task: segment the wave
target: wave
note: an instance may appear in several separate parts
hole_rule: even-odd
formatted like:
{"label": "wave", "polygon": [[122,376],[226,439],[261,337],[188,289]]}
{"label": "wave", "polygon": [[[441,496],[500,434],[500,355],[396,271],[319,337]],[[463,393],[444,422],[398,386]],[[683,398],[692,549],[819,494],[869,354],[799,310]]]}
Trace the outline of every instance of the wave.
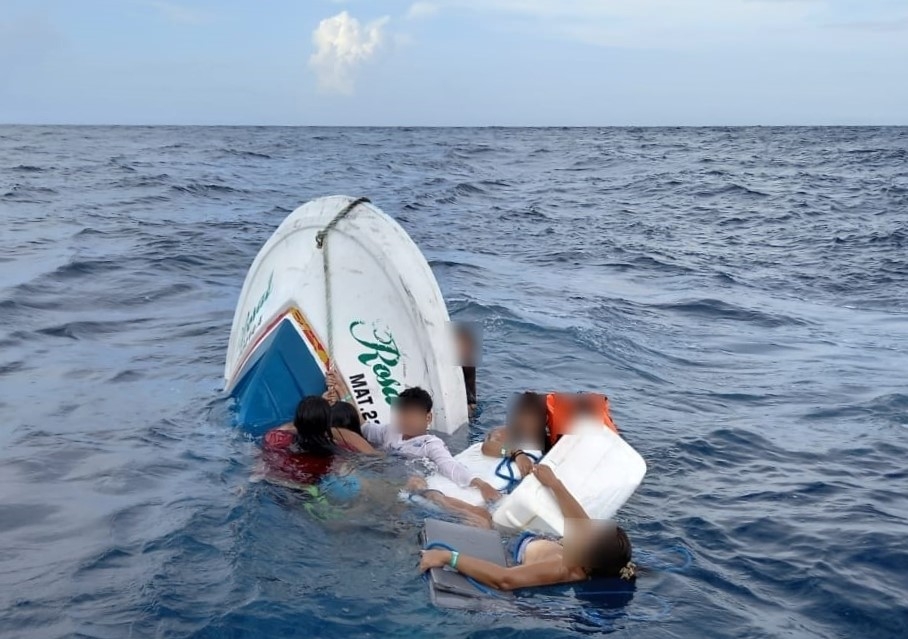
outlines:
{"label": "wave", "polygon": [[852,149],[841,151],[846,155],[854,155],[863,157],[868,156],[872,156],[876,159],[882,161],[890,161],[899,162],[908,159],[908,150],[901,148],[861,148],[859,149]]}
{"label": "wave", "polygon": [[26,370],[27,366],[25,362],[21,360],[16,360],[18,361],[13,361],[2,364],[0,364],[0,376],[16,373]]}
{"label": "wave", "polygon": [[247,193],[246,190],[221,184],[207,183],[190,183],[185,185],[175,185],[170,187],[172,190],[183,193],[187,193],[193,195],[206,195],[223,193],[226,194],[236,194]]}
{"label": "wave", "polygon": [[717,187],[701,189],[693,192],[694,196],[707,198],[723,195],[743,195],[749,197],[756,197],[761,198],[770,197],[769,194],[737,183],[733,183]]}
{"label": "wave", "polygon": [[224,148],[220,150],[224,155],[239,157],[259,159],[272,159],[272,156],[266,153],[232,148]]}
{"label": "wave", "polygon": [[875,397],[865,402],[841,404],[833,407],[812,410],[804,414],[805,419],[824,421],[834,419],[867,419],[886,425],[908,427],[908,394],[893,393]]}
{"label": "wave", "polygon": [[147,322],[147,319],[133,319],[121,321],[74,321],[35,330],[37,334],[54,337],[62,337],[76,340],[108,335],[122,331],[128,327]]}
{"label": "wave", "polygon": [[478,265],[465,261],[461,261],[449,259],[429,259],[429,265],[433,270],[447,268],[471,270],[477,272],[483,270]]}
{"label": "wave", "polygon": [[657,304],[651,305],[652,308],[702,317],[713,320],[726,320],[752,323],[769,328],[793,325],[807,325],[806,321],[798,318],[778,315],[747,308],[720,300],[706,298],[681,302]]}
{"label": "wave", "polygon": [[876,231],[868,233],[851,234],[846,236],[836,235],[833,240],[835,245],[866,246],[870,247],[875,245],[900,249],[908,245],[908,227],[904,228],[899,228],[889,231]]}
{"label": "wave", "polygon": [[57,190],[49,187],[15,184],[7,191],[3,193],[3,197],[7,199],[22,202],[41,203],[46,201],[46,199],[36,199],[40,196],[54,196],[59,194]]}
{"label": "wave", "polygon": [[62,280],[97,275],[125,268],[127,264],[119,260],[110,260],[98,259],[96,260],[74,260],[55,269],[50,275],[54,279]]}
{"label": "wave", "polygon": [[457,154],[467,157],[477,155],[482,155],[495,152],[499,149],[490,145],[480,144],[481,145],[469,146],[455,146],[451,151]]}
{"label": "wave", "polygon": [[462,195],[466,196],[473,195],[484,194],[487,192],[482,187],[474,183],[460,182],[452,189],[456,195]]}

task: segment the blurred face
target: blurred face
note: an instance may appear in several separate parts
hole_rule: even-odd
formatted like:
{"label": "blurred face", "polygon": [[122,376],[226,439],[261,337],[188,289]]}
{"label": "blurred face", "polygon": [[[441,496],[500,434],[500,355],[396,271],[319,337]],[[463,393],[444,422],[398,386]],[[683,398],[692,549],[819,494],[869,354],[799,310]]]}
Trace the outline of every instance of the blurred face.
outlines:
{"label": "blurred face", "polygon": [[509,420],[508,427],[512,439],[516,442],[522,444],[528,443],[533,445],[533,448],[542,448],[543,441],[541,443],[542,431],[539,418],[534,411],[526,409],[519,409],[512,412]]}
{"label": "blurred face", "polygon": [[463,366],[473,366],[474,364],[473,342],[471,336],[464,330],[462,330],[457,333],[457,342],[459,362]]}
{"label": "blurred face", "polygon": [[405,437],[415,437],[425,434],[432,420],[432,413],[417,407],[406,407],[394,409],[394,419],[397,430]]}
{"label": "blurred face", "polygon": [[575,417],[588,417],[597,418],[599,417],[597,407],[593,397],[583,393],[577,400],[575,404]]}
{"label": "blurred face", "polygon": [[567,564],[573,566],[585,566],[589,565],[593,547],[604,537],[614,537],[617,548],[617,526],[612,522],[593,520],[568,519],[565,523],[565,536],[563,541],[564,553],[564,559]]}

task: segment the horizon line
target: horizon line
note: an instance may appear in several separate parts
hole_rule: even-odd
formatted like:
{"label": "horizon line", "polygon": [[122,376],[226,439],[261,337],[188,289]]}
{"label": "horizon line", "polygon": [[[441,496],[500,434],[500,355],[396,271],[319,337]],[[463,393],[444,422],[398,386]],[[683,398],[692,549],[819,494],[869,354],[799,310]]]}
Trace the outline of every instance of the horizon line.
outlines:
{"label": "horizon line", "polygon": [[509,125],[497,124],[337,124],[236,124],[214,123],[205,124],[195,123],[76,123],[54,122],[35,123],[25,122],[0,122],[0,127],[78,127],[93,128],[112,127],[135,128],[169,127],[198,128],[294,128],[403,129],[612,129],[643,128],[847,128],[893,128],[908,127],[908,123],[833,123],[819,124],[815,123],[779,124],[610,124],[601,125],[593,124],[572,125],[546,124]]}

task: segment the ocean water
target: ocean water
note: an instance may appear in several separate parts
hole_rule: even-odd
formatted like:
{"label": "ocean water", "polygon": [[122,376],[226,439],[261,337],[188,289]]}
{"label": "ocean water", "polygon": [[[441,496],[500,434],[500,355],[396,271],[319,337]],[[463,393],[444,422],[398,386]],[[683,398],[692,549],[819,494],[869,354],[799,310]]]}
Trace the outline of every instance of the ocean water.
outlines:
{"label": "ocean water", "polygon": [[[111,128],[1,127],[0,142],[0,634],[4,639],[70,637],[554,637],[604,634],[647,638],[906,637],[908,629],[908,128],[504,129]],[[231,426],[229,407],[220,393],[227,336],[244,273],[261,245],[291,209],[316,196],[338,193],[368,196],[403,225],[429,258],[454,317],[482,324],[485,345],[478,383],[482,410],[468,437],[500,423],[509,394],[524,389],[596,389],[609,393],[622,432],[650,464],[644,484],[620,514],[648,570],[630,600],[582,602],[562,592],[523,596],[521,608],[491,615],[434,610],[416,570],[419,513],[380,503],[319,522],[292,491],[249,482],[257,447]]]}

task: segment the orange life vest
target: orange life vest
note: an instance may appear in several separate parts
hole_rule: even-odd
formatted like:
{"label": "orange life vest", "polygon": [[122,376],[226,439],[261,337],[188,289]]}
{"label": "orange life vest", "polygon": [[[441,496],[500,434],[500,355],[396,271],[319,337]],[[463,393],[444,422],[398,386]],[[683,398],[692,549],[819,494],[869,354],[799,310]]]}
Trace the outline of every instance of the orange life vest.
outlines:
{"label": "orange life vest", "polygon": [[576,417],[583,413],[590,414],[617,434],[619,430],[611,416],[608,398],[604,395],[592,393],[549,393],[546,397],[547,425],[550,445],[554,445],[560,437],[568,432],[570,426]]}

